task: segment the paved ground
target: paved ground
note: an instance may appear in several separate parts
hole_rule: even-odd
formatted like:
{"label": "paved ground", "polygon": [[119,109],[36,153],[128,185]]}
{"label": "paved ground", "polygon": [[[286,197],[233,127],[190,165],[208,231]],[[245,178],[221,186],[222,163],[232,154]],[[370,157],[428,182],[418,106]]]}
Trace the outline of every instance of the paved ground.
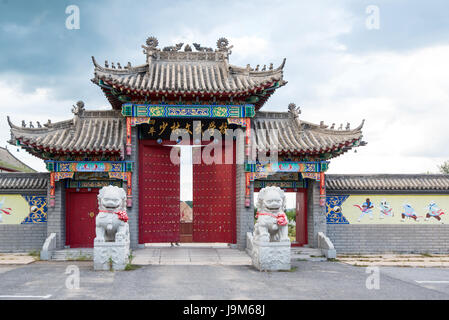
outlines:
{"label": "paved ground", "polygon": [[202,247],[194,246],[190,245],[173,246],[175,247],[165,246],[149,246],[144,249],[133,250],[134,257],[132,263],[136,265],[251,265],[251,259],[245,252],[230,248],[226,246],[214,246]]}
{"label": "paved ground", "polygon": [[353,265],[364,266],[368,265],[373,266],[390,266],[413,267],[449,267],[449,256],[446,254],[379,254],[374,255],[338,255],[337,259],[341,262]]}
{"label": "paved ground", "polygon": [[34,256],[32,256],[27,253],[11,253],[7,254],[3,253],[0,253],[0,265],[19,264],[28,264],[34,262],[37,258]]}
{"label": "paved ground", "polygon": [[[293,269],[289,272],[259,272],[250,266],[234,265],[147,265],[131,271],[113,272],[94,272],[91,261],[50,262],[39,261],[26,265],[0,265],[0,299],[170,299],[192,299],[196,300],[219,299],[373,299],[391,300],[424,299],[430,300],[441,299],[449,299],[449,268],[414,268],[380,267],[379,289],[367,289],[366,282],[371,273],[367,273],[367,268],[353,266],[338,262],[292,261]],[[70,286],[73,266],[79,268],[80,280],[79,289],[68,289],[66,283]]]}

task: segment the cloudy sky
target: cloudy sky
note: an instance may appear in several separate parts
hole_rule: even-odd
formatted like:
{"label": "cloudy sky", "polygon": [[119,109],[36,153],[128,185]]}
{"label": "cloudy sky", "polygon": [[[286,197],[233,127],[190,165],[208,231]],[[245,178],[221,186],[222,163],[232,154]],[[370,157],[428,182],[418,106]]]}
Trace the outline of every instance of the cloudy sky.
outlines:
{"label": "cloudy sky", "polygon": [[[447,1],[390,0],[386,1],[183,1],[24,1],[0,0],[0,127],[0,145],[5,146],[9,137],[6,115],[19,125],[22,120],[46,122],[50,118],[53,122],[72,118],[71,106],[82,99],[88,109],[110,108],[99,87],[89,81],[93,76],[92,55],[98,60],[137,64],[145,62],[141,47],[149,35],[157,36],[160,46],[197,42],[214,48],[217,38],[226,37],[234,47],[230,63],[241,66],[273,63],[276,67],[286,58],[284,77],[289,83],[276,92],[265,106],[264,110],[286,111],[289,103],[294,102],[301,107],[303,119],[316,123],[337,124],[349,122],[353,128],[365,118],[364,139],[369,144],[331,161],[329,173],[415,173],[438,172],[438,165],[449,158],[448,112],[449,104],[449,23],[447,17],[449,6]],[[76,4],[80,11],[80,29],[66,29],[66,7]],[[9,145],[11,152],[38,170],[45,170],[42,162]],[[367,7],[375,5],[379,13],[379,29],[367,28],[374,15]]]}

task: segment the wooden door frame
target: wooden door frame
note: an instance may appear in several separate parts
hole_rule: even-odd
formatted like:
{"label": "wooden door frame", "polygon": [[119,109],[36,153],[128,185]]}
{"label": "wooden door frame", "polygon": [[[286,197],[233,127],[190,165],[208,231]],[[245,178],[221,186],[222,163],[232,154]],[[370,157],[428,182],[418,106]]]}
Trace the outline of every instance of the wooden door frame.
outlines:
{"label": "wooden door frame", "polygon": [[[300,247],[308,244],[308,213],[307,192],[308,192],[307,188],[298,188],[297,187],[298,191],[296,191],[296,197],[299,192],[304,193],[304,222],[303,220],[304,226],[304,230],[305,236],[304,234],[305,242],[303,243],[292,243],[291,246],[294,247]],[[297,227],[297,223],[296,218],[298,213],[297,212],[297,197],[295,200],[295,219],[296,225]],[[297,233],[297,228],[296,231],[295,237],[297,242],[298,242]]]}

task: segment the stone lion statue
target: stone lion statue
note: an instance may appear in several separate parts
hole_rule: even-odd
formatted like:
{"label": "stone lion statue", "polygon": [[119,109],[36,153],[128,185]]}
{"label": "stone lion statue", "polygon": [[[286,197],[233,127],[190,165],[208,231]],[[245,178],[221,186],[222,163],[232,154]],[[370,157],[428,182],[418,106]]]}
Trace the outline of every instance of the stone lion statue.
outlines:
{"label": "stone lion statue", "polygon": [[288,234],[288,221],[284,211],[286,206],[286,197],[284,191],[278,187],[270,186],[262,189],[259,193],[256,205],[257,209],[257,220],[254,231],[254,240],[258,241],[269,242],[290,241]]}
{"label": "stone lion statue", "polygon": [[116,186],[106,186],[101,188],[98,195],[98,199],[99,213],[96,218],[96,235],[95,242],[129,242],[129,232],[128,217],[126,211],[126,194],[125,190]]}

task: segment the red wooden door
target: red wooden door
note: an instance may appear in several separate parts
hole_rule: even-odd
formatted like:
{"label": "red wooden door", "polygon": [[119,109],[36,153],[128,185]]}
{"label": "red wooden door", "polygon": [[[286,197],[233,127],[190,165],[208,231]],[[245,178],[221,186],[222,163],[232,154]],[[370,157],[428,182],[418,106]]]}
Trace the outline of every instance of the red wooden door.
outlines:
{"label": "red wooden door", "polygon": [[307,238],[308,240],[307,233],[307,193],[306,189],[299,189],[296,194],[296,245],[303,245],[307,244]]}
{"label": "red wooden door", "polygon": [[202,158],[200,164],[196,164],[195,157],[199,156],[199,152],[193,154],[194,158],[193,173],[193,242],[211,242],[236,243],[236,236],[235,221],[236,217],[235,190],[235,142],[233,148],[234,158],[231,164],[225,164],[225,149],[222,153],[223,159],[222,164],[205,164]]}
{"label": "red wooden door", "polygon": [[98,202],[97,197],[99,189],[81,189],[77,192],[76,189],[66,189],[66,245],[68,245],[72,248],[86,248],[93,247],[93,244],[95,236],[95,220],[98,213]]}
{"label": "red wooden door", "polygon": [[180,239],[180,197],[179,164],[173,164],[170,159],[171,147],[159,145],[154,141],[146,140],[140,140],[139,158],[140,156],[139,168],[139,243],[178,242]]}

